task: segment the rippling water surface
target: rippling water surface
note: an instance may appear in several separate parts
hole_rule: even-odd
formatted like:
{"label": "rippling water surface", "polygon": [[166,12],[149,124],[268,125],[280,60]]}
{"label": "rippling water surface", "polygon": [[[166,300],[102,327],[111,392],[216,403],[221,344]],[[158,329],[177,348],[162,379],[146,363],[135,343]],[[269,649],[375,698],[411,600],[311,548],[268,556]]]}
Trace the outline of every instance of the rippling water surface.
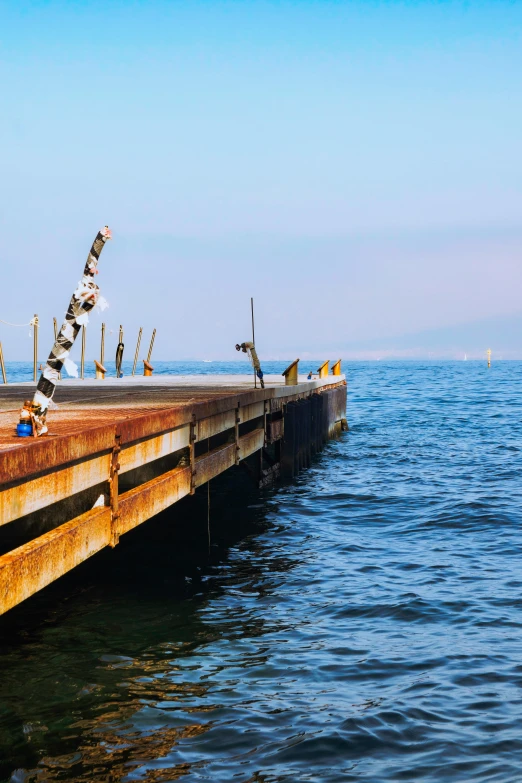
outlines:
{"label": "rippling water surface", "polygon": [[[12,781],[349,781],[516,781],[522,779],[522,666],[521,401],[522,364],[461,362],[444,364],[362,363],[349,367],[349,432],[330,444],[298,480],[261,493],[215,485],[210,556],[179,540],[168,547],[169,516],[144,526],[113,552],[103,554],[8,615],[2,624],[0,779]],[[198,515],[187,505],[175,525],[189,527]]]}

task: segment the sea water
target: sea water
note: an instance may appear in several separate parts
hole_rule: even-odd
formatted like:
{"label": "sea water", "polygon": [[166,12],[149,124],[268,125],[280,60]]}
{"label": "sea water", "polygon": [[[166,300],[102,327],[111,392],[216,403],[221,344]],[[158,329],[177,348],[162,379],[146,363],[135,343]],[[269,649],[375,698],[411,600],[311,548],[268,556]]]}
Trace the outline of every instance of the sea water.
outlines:
{"label": "sea water", "polygon": [[[241,473],[210,486],[210,511],[206,494],[187,499],[187,504],[147,523],[7,615],[0,621],[0,781],[228,781],[247,782],[342,781],[500,781],[508,783],[522,779],[522,508],[522,363],[453,363],[376,362],[347,364],[349,432],[330,442],[297,479],[259,492]],[[201,536],[189,541],[188,531],[197,527]],[[215,373],[219,364],[202,365]]]}

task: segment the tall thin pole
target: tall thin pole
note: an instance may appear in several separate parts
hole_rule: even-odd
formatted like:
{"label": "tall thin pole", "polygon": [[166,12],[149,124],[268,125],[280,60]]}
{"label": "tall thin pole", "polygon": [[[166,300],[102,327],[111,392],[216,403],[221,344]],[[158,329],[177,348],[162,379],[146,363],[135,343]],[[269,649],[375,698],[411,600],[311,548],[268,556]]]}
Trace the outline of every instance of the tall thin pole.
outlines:
{"label": "tall thin pole", "polygon": [[101,328],[101,340],[100,359],[100,363],[103,367],[104,365],[104,359],[105,337],[105,323],[102,323]]}
{"label": "tall thin pole", "polygon": [[[57,320],[54,316],[53,320],[54,334],[55,343],[56,342],[58,333],[58,329]],[[63,379],[62,378],[61,371],[58,375],[59,380]]]}
{"label": "tall thin pole", "polygon": [[82,327],[82,332],[81,355],[81,379],[83,380],[85,377],[84,371],[85,365],[85,360],[86,338],[86,327],[84,324]]}
{"label": "tall thin pole", "polygon": [[34,422],[37,435],[47,434],[46,417],[49,405],[54,394],[59,374],[70,353],[81,326],[77,321],[93,309],[99,297],[99,288],[94,281],[100,255],[106,241],[111,238],[111,232],[106,225],[97,234],[88,255],[80,285],[73,294],[66,313],[64,322],[59,331],[37,386],[33,399],[32,417]]}
{"label": "tall thin pole", "polygon": [[3,379],[3,383],[7,385],[7,380],[5,366],[4,362],[3,351],[1,341],[0,343],[0,363]]}
{"label": "tall thin pole", "polygon": [[122,364],[123,360],[124,346],[123,340],[124,334],[123,326],[120,324],[119,331],[119,338],[118,345],[116,351],[116,357],[115,361],[116,369],[116,377],[119,378],[123,377]]}
{"label": "tall thin pole", "polygon": [[152,335],[151,341],[147,358],[147,362],[150,363],[151,356],[156,333],[156,329],[154,329]]}
{"label": "tall thin pole", "polygon": [[143,328],[141,327],[140,326],[137,342],[135,355],[132,373],[133,377],[135,374],[136,368],[139,354],[139,350],[142,336]]}
{"label": "tall thin pole", "polygon": [[[252,341],[255,348],[255,336],[254,313],[254,301],[252,296],[251,299],[251,309],[252,331]],[[254,369],[254,383],[256,389],[257,387],[257,376],[255,368]]]}
{"label": "tall thin pole", "polygon": [[36,382],[38,377],[37,373],[38,371],[37,364],[38,342],[38,315],[36,314],[34,315],[33,330],[33,368],[34,382]]}

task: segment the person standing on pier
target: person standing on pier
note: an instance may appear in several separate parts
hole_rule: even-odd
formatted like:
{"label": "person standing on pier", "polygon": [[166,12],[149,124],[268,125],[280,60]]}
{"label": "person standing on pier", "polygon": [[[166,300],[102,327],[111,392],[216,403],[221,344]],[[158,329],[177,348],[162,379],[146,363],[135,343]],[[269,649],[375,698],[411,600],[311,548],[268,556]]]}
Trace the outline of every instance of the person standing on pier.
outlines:
{"label": "person standing on pier", "polygon": [[236,344],[235,348],[238,351],[242,351],[248,354],[249,359],[253,366],[257,376],[260,381],[261,388],[264,388],[263,372],[261,368],[259,359],[253,342],[244,342],[240,344]]}

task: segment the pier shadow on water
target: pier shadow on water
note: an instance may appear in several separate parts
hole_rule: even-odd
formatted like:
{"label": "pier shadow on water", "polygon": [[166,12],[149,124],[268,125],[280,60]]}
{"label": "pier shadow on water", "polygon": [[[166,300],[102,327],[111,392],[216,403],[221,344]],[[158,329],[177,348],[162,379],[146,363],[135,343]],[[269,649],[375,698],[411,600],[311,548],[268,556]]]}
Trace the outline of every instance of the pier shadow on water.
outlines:
{"label": "pier shadow on water", "polygon": [[[124,780],[145,759],[161,758],[183,737],[194,737],[205,731],[204,724],[169,719],[167,726],[157,725],[152,712],[145,719],[146,730],[129,731],[130,743],[124,737],[133,715],[142,712],[143,699],[158,699],[168,711],[168,702],[201,697],[210,685],[170,679],[172,657],[183,659],[220,638],[208,623],[200,622],[200,606],[223,591],[222,572],[227,569],[228,548],[241,542],[253,551],[246,576],[255,583],[263,577],[256,570],[256,535],[269,529],[263,498],[272,495],[273,489],[258,490],[242,467],[230,470],[196,492],[122,537],[116,549],[105,549],[4,616],[0,618],[0,652],[2,663],[2,689],[0,731],[0,782],[69,780]],[[186,772],[183,764],[165,775],[147,776],[147,780],[175,779]],[[262,634],[262,622],[257,624],[240,629],[250,635]],[[291,561],[281,557],[276,564],[281,573],[292,567]],[[214,566],[219,566],[220,579],[213,579]]]}

